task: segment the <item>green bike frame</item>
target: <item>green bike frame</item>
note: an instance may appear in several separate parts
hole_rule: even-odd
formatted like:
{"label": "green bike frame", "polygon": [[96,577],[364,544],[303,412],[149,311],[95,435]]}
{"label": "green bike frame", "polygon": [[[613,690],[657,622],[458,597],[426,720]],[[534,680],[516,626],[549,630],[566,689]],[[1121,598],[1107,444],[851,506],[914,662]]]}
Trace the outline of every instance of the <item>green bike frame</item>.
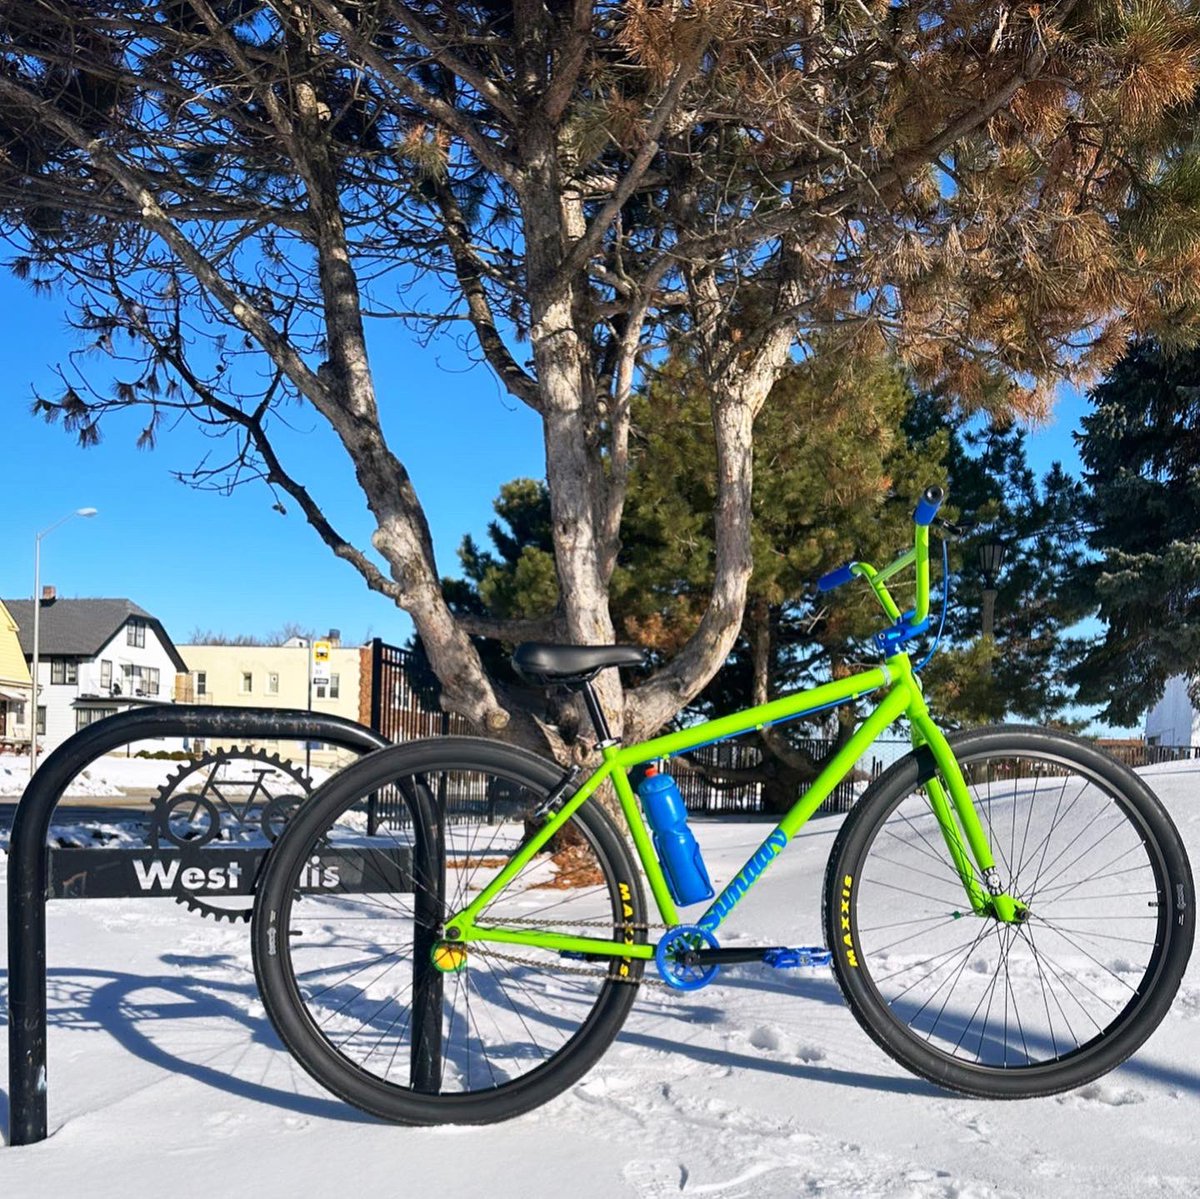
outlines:
{"label": "green bike frame", "polygon": [[[884,690],[881,701],[694,924],[713,932],[877,739],[899,717],[908,719],[914,747],[926,749],[937,772],[923,783],[972,913],[1014,923],[1022,906],[1002,889],[986,835],[951,747],[932,720],[907,653],[898,652],[886,657],[881,666],[752,708],[630,746],[604,745],[602,764],[519,850],[470,904],[446,920],[446,939],[463,943],[487,942],[622,959],[653,959],[655,945],[633,943],[633,928],[627,930],[628,941],[565,935],[542,929],[512,928],[486,923],[486,909],[568,820],[608,779],[612,782],[662,923],[670,928],[680,921],[627,772],[631,768]],[[867,580],[885,611],[896,621],[924,621],[928,615],[928,528],[917,526],[915,547],[880,572],[864,563],[852,563],[851,572]],[[916,565],[917,602],[911,614],[902,614],[886,588],[886,580],[911,563]]]}

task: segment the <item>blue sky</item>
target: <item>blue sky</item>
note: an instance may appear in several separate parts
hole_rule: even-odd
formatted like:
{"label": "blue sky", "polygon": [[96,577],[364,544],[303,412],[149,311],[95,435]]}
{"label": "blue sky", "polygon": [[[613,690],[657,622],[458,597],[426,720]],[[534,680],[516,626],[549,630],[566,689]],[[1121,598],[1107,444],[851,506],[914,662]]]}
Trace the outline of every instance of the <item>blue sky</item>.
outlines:
{"label": "blue sky", "polygon": [[[191,468],[212,445],[189,426],[162,431],[157,449],[140,452],[134,445],[140,422],[131,414],[107,424],[100,446],[82,451],[65,431],[29,414],[35,388],[55,397],[63,389],[54,372],[80,344],[66,323],[62,300],[38,298],[10,276],[0,274],[0,310],[5,314],[5,335],[0,344],[0,472],[6,491],[5,552],[0,559],[0,596],[28,596],[32,589],[34,534],[77,507],[92,506],[100,511],[94,519],[70,521],[43,540],[42,577],[63,595],[127,596],[158,616],[180,642],[196,628],[264,634],[292,621],[321,630],[337,626],[350,641],[370,634],[401,641],[411,628],[407,615],[367,589],[352,568],[336,559],[295,510],[280,517],[265,486],[253,483],[227,497],[195,491],[171,478],[171,470]],[[454,345],[421,350],[394,324],[373,347],[389,437],[413,478],[431,522],[440,568],[450,574],[457,565],[455,551],[464,531],[483,533],[500,483],[517,475],[543,474],[540,424],[529,411],[502,394],[485,368],[464,369]],[[313,422],[300,417],[284,439],[284,461],[323,504],[342,534],[366,546],[371,524],[341,449]],[[104,359],[88,359],[96,382],[107,377]]]}
{"label": "blue sky", "polygon": [[[334,558],[296,511],[280,516],[265,485],[251,484],[228,497],[196,491],[172,479],[171,471],[193,466],[211,445],[189,426],[163,431],[155,451],[138,451],[134,445],[139,423],[133,416],[107,424],[100,446],[83,451],[66,432],[31,416],[29,409],[35,388],[55,396],[62,388],[53,372],[80,344],[66,323],[62,299],[35,297],[26,286],[0,272],[0,310],[5,314],[5,336],[0,343],[0,476],[5,484],[4,550],[0,560],[0,597],[25,597],[32,591],[34,535],[66,513],[87,505],[100,510],[94,519],[69,521],[43,541],[42,578],[62,595],[127,596],[159,617],[180,643],[197,629],[264,635],[292,621],[322,631],[335,626],[352,643],[371,635],[401,642],[412,629],[408,617],[383,598],[368,591],[352,568]],[[518,475],[543,475],[541,425],[530,412],[502,393],[485,368],[467,368],[453,343],[422,349],[397,325],[387,325],[372,346],[389,438],[413,478],[428,515],[442,573],[456,572],[456,548],[464,531],[483,536],[499,484]],[[300,417],[282,440],[284,462],[313,492],[344,535],[365,546],[370,530],[369,516],[340,449],[314,422]],[[1057,459],[1077,471],[1078,459],[1070,437],[1087,405],[1077,393],[1063,393],[1050,424],[1029,436],[1029,457],[1039,474]],[[105,361],[93,358],[91,372],[97,383],[107,377]]]}

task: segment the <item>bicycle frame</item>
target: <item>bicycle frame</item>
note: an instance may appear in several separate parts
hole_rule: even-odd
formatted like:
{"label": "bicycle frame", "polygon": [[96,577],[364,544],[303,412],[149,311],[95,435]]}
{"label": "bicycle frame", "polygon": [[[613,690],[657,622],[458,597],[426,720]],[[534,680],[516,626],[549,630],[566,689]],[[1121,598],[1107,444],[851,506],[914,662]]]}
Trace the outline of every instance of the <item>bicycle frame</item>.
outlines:
{"label": "bicycle frame", "polygon": [[[489,942],[624,959],[653,959],[655,945],[634,943],[632,925],[623,941],[563,935],[548,931],[478,924],[488,906],[607,779],[612,781],[662,923],[670,928],[680,921],[628,776],[627,769],[800,716],[821,708],[849,702],[886,687],[885,696],[695,923],[710,932],[716,929],[887,727],[903,715],[909,719],[914,747],[927,749],[946,790],[930,768],[924,786],[973,913],[990,912],[1006,923],[1014,921],[1020,905],[997,886],[994,859],[960,769],[945,738],[931,718],[907,653],[889,655],[880,667],[634,745],[602,747],[603,763],[520,849],[470,904],[447,920],[446,937],[464,943]],[[884,579],[900,567],[896,565],[867,577],[878,594]],[[922,562],[919,550],[905,555],[897,563]],[[618,879],[623,895],[630,884]],[[900,615],[892,601],[890,614]]]}

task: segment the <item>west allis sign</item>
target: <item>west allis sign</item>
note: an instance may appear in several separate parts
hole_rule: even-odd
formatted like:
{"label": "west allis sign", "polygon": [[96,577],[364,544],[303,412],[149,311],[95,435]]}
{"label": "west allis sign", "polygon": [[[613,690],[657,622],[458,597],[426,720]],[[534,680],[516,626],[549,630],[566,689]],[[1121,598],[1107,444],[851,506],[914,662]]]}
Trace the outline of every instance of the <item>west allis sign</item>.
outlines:
{"label": "west allis sign", "polygon": [[[48,848],[47,899],[252,896],[269,848],[237,848],[209,845],[202,848]],[[312,893],[412,892],[412,856],[410,848],[350,845],[326,847],[312,856],[298,879],[300,890]]]}

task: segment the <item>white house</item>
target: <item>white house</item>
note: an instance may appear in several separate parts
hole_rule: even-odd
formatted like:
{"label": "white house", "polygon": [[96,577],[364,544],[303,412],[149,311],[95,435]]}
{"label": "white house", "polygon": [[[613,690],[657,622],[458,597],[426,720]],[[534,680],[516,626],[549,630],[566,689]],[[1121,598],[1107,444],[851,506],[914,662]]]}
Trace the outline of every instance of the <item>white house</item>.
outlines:
{"label": "white house", "polygon": [[[40,608],[37,734],[44,753],[51,751],[76,731],[97,720],[134,706],[174,700],[176,674],[187,670],[186,664],[159,621],[126,598],[57,599],[52,588],[44,589]],[[28,663],[32,663],[33,635],[33,602],[29,600],[3,600],[19,627],[20,645]]]}
{"label": "white house", "polygon": [[1200,745],[1200,715],[1193,706],[1188,694],[1188,678],[1178,674],[1167,681],[1162,698],[1147,714],[1145,729],[1146,744],[1168,746],[1185,746]]}

